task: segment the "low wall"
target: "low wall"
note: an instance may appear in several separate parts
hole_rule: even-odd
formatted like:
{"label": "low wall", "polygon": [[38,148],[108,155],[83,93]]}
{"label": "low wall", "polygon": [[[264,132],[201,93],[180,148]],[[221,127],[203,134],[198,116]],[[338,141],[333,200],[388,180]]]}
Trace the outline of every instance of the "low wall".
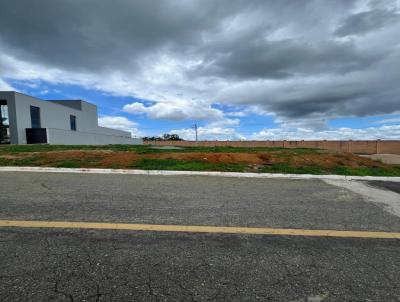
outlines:
{"label": "low wall", "polygon": [[392,141],[383,140],[369,141],[327,141],[322,141],[197,141],[144,141],[144,144],[171,146],[205,146],[209,147],[218,146],[247,147],[272,147],[295,148],[317,148],[338,151],[350,152],[360,154],[400,154],[400,140]]}
{"label": "low wall", "polygon": [[97,145],[120,144],[130,144],[132,145],[143,144],[143,140],[136,138],[131,138],[124,136],[109,135],[105,134],[93,133],[67,130],[51,128],[47,128],[47,138],[49,144],[74,145]]}

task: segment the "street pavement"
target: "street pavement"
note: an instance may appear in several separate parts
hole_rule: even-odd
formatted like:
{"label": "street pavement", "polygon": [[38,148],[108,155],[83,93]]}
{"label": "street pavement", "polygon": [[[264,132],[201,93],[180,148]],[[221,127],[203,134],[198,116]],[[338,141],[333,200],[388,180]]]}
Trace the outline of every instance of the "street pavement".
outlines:
{"label": "street pavement", "polygon": [[[344,301],[400,301],[400,239],[343,237],[283,236],[184,232],[75,229],[58,229],[50,226],[45,228],[0,227],[0,301],[291,301],[295,302]],[[196,176],[163,176],[9,172],[0,172],[0,220],[92,222],[160,225],[275,228],[377,232],[400,232],[400,206],[399,183],[383,182],[371,182],[275,179],[254,179]]]}

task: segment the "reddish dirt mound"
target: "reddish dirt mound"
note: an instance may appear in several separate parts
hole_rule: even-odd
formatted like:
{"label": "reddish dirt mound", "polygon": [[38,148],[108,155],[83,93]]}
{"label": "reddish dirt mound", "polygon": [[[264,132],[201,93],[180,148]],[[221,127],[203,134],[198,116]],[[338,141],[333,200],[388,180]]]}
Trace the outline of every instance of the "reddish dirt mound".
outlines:
{"label": "reddish dirt mound", "polygon": [[208,153],[195,152],[191,153],[165,153],[146,155],[146,158],[174,159],[181,160],[199,160],[214,163],[238,163],[257,164],[261,164],[265,161],[267,157],[265,154],[255,153]]}
{"label": "reddish dirt mound", "polygon": [[143,156],[132,152],[114,152],[112,153],[103,154],[103,158],[99,164],[103,167],[126,168],[131,166],[133,162],[139,159],[143,158]]}
{"label": "reddish dirt mound", "polygon": [[40,158],[39,164],[44,165],[55,163],[62,161],[74,160],[78,160],[82,162],[82,166],[89,167],[128,167],[136,160],[142,158],[138,154],[131,152],[124,152],[94,151],[64,151],[58,152],[56,151],[39,153],[34,154]]}
{"label": "reddish dirt mound", "polygon": [[294,167],[311,166],[317,166],[323,168],[330,168],[340,166],[345,166],[353,168],[364,167],[389,167],[386,164],[349,153],[338,153],[328,152],[297,154],[289,150],[280,151],[245,153],[217,153],[195,152],[191,153],[175,152],[167,152],[147,154],[140,154],[133,152],[116,151],[82,150],[77,150],[73,151],[58,151],[27,153],[21,153],[13,155],[4,155],[3,158],[10,156],[10,160],[16,158],[20,159],[34,157],[38,158],[34,165],[49,166],[65,161],[78,161],[82,167],[127,168],[131,167],[134,162],[143,158],[156,159],[172,159],[188,161],[196,160],[213,163],[241,163],[246,164],[256,169],[258,166],[276,164],[278,163],[287,164]]}
{"label": "reddish dirt mound", "polygon": [[130,167],[134,161],[145,158],[154,159],[172,159],[190,161],[197,160],[214,163],[234,163],[257,164],[261,164],[270,157],[266,154],[254,153],[203,153],[199,152],[187,153],[178,153],[171,152],[151,154],[139,154],[132,152],[105,152],[97,151],[93,152],[83,151],[64,151],[60,152],[55,151],[51,152],[36,153],[35,156],[40,157],[40,164],[46,165],[60,161],[73,160],[78,160],[85,162],[85,166],[90,167],[96,166],[107,167],[113,166],[124,167]]}
{"label": "reddish dirt mound", "polygon": [[[285,162],[295,167],[307,166],[311,165],[318,166],[324,168],[332,168],[338,166],[345,166],[353,168],[364,167],[384,167],[388,166],[382,163],[365,158],[349,153],[322,153],[318,154],[311,154],[290,156],[289,158],[281,159],[281,163]],[[272,161],[277,162],[277,157]]]}

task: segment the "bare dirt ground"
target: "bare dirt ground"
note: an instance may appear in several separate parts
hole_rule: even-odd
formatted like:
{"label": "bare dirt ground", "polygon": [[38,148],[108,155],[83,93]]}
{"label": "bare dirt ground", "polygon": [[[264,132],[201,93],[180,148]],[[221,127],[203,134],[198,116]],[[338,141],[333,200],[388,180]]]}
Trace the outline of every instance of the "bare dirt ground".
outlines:
{"label": "bare dirt ground", "polygon": [[193,152],[184,153],[182,152],[168,152],[144,154],[136,153],[135,152],[94,150],[84,151],[75,151],[58,151],[44,152],[18,153],[10,155],[1,155],[2,158],[11,160],[20,159],[35,158],[35,165],[45,166],[54,164],[61,161],[79,161],[82,167],[101,167],[106,168],[113,167],[128,168],[136,161],[143,159],[172,159],[186,161],[199,161],[218,164],[222,163],[226,164],[239,163],[250,165],[269,165],[286,163],[296,167],[315,165],[324,168],[330,168],[338,166],[345,166],[353,168],[364,167],[388,167],[385,163],[350,153],[344,153],[322,152],[299,154],[294,153],[290,150],[277,152],[227,153]]}

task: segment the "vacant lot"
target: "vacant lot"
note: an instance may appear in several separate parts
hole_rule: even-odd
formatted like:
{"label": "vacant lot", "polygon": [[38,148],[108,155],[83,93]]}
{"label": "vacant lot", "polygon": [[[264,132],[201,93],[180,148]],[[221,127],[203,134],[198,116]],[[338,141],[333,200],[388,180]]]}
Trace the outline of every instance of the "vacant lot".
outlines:
{"label": "vacant lot", "polygon": [[272,148],[207,147],[163,148],[162,147],[117,145],[101,146],[64,146],[30,145],[26,146],[0,146],[0,166],[32,166],[82,168],[109,168],[179,170],[218,171],[254,172],[325,174],[400,176],[400,166],[390,165],[374,160],[349,153],[328,151],[317,149],[298,148],[294,149]]}

